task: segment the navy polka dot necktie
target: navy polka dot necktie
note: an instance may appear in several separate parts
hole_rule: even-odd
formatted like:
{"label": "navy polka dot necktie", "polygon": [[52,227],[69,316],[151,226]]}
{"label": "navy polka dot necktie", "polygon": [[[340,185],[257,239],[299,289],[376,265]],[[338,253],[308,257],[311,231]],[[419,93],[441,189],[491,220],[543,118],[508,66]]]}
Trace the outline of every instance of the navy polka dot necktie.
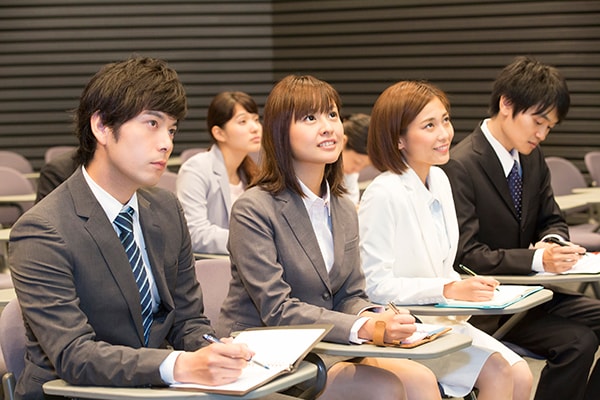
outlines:
{"label": "navy polka dot necktie", "polygon": [[510,192],[516,212],[518,219],[521,220],[522,204],[522,181],[521,177],[519,173],[519,166],[516,160],[515,161],[512,168],[507,178]]}

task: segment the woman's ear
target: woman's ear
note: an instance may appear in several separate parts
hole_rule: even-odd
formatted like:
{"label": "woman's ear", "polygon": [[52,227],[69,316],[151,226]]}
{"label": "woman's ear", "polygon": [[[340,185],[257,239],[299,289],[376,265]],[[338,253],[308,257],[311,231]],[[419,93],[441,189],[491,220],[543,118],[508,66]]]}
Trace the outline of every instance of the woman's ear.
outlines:
{"label": "woman's ear", "polygon": [[226,140],[225,132],[218,125],[214,125],[211,129],[211,134],[216,141],[219,142],[225,142]]}
{"label": "woman's ear", "polygon": [[403,139],[400,138],[398,142],[398,148],[399,150],[403,150],[405,147]]}

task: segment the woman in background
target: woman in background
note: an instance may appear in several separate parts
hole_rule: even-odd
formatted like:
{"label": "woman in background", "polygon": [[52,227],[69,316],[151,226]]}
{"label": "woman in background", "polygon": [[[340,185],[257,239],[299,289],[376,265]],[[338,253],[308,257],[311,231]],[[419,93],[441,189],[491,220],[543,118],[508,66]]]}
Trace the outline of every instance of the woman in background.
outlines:
{"label": "woman in background", "polygon": [[[343,128],[339,117],[340,97],[330,85],[313,77],[292,75],[285,78],[274,87],[265,103],[263,148],[261,170],[254,186],[246,191],[233,206],[229,241],[232,275],[229,293],[222,307],[216,333],[222,336],[251,327],[322,323],[335,325],[324,340],[340,343],[359,343],[372,339],[376,321],[386,322],[385,341],[406,338],[415,331],[414,319],[405,309],[398,315],[371,304],[364,291],[364,280],[359,261],[357,213],[354,206],[344,195],[341,153],[343,146]],[[396,359],[324,357],[328,368],[327,384],[321,399],[441,399],[435,377],[428,369],[413,361]]]}
{"label": "woman in background", "polygon": [[209,107],[207,115],[207,126],[214,143],[208,152],[196,154],[184,163],[179,170],[177,180],[177,195],[182,205],[190,231],[193,251],[197,253],[209,253],[226,254],[229,220],[232,204],[244,191],[257,172],[257,166],[249,154],[260,150],[262,131],[257,104],[248,94],[241,92],[223,92],[215,96]]}
{"label": "woman in background", "polygon": [[[449,149],[454,133],[449,114],[450,105],[446,96],[440,89],[426,82],[405,81],[394,84],[382,93],[372,109],[368,142],[368,152],[374,166],[383,173],[376,177],[363,194],[359,210],[360,241],[361,257],[366,278],[368,296],[377,303],[412,304],[429,304],[451,299],[470,301],[485,301],[491,299],[498,282],[491,278],[478,276],[462,280],[453,268],[458,242],[458,224],[448,178],[438,166],[449,160]],[[473,338],[473,347],[440,358],[422,362],[435,372],[447,396],[463,397],[475,387],[479,389],[478,400],[493,399],[529,399],[532,385],[532,375],[526,362],[516,354],[492,337],[457,317],[421,317],[425,323],[452,324],[454,331],[466,334]]]}

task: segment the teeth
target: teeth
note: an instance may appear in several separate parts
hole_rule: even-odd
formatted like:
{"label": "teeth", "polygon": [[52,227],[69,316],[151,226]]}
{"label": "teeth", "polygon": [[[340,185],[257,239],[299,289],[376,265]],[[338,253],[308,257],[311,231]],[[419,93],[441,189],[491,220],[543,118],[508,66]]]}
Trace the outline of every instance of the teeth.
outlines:
{"label": "teeth", "polygon": [[319,143],[319,147],[334,145],[336,143],[332,141],[327,141],[329,142],[324,142],[320,144]]}

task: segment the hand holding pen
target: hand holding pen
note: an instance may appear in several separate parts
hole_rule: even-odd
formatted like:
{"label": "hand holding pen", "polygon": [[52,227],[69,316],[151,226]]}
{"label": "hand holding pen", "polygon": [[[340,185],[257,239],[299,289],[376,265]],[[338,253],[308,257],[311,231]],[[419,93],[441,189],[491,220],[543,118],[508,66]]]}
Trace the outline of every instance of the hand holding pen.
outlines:
{"label": "hand holding pen", "polygon": [[[203,337],[205,340],[211,343],[223,343],[223,342],[214,336],[209,334],[204,334]],[[270,368],[266,365],[256,360],[255,360],[253,356],[251,359],[247,360],[247,361],[266,369]]]}
{"label": "hand holding pen", "polygon": [[571,269],[576,264],[579,259],[587,254],[585,248],[563,240],[553,236],[551,236],[544,239],[539,246],[535,248],[543,247],[545,248],[542,256],[543,269],[548,272],[561,273]]}
{"label": "hand holding pen", "polygon": [[499,282],[492,278],[479,275],[472,270],[466,266],[462,264],[459,264],[459,268],[460,268],[466,273],[471,276],[476,277],[478,277],[481,282],[486,285],[493,287],[495,291],[499,291],[498,284],[499,286]]}

